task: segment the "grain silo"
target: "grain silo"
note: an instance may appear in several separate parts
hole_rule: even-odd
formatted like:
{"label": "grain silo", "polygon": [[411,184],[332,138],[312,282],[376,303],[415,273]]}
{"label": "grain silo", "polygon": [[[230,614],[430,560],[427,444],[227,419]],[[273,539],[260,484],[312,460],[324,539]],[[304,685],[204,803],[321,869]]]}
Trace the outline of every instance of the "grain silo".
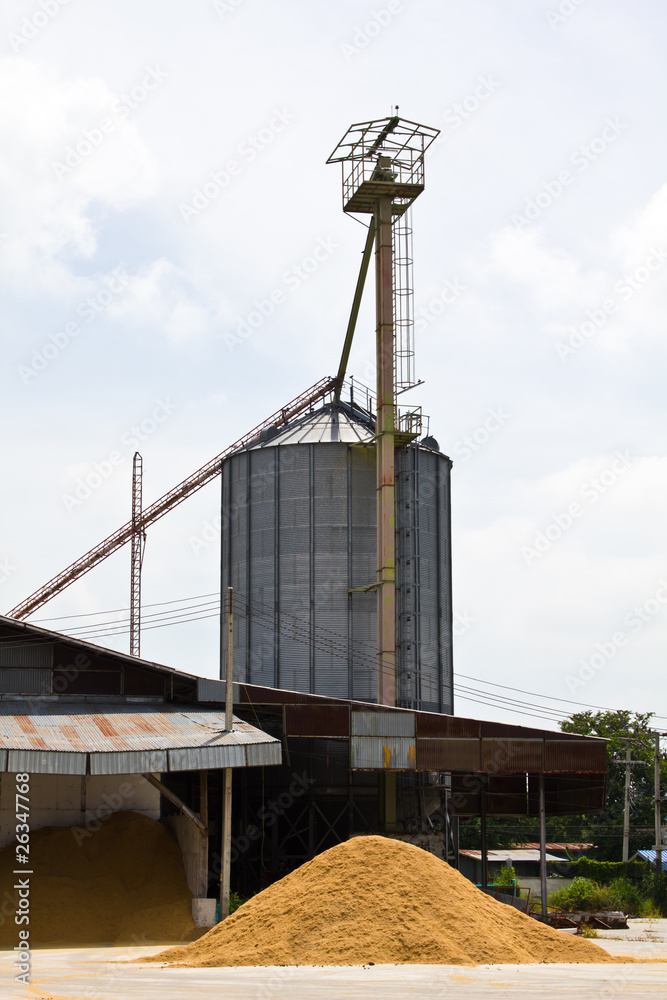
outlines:
{"label": "grain silo", "polygon": [[[362,701],[377,701],[376,485],[375,420],[369,392],[347,401],[333,399],[224,461],[222,468],[222,588],[233,587],[236,597],[235,677],[248,683]],[[410,441],[396,451],[396,567],[397,705],[451,713],[452,709],[450,502],[450,460],[439,452],[436,440],[427,436],[419,443]]]}
{"label": "grain silo", "polygon": [[[424,153],[439,131],[393,115],[388,118],[352,125],[326,162],[342,164],[343,212],[368,220],[366,241],[338,373],[315,407],[303,407],[294,419],[283,416],[222,461],[222,593],[234,591],[235,622],[234,677],[252,684],[359,701],[453,713],[450,518],[450,461],[425,432],[420,406],[397,406],[397,397],[419,385],[414,372],[414,324],[410,206],[424,189]],[[376,392],[344,383],[366,274],[375,253],[376,316]]]}

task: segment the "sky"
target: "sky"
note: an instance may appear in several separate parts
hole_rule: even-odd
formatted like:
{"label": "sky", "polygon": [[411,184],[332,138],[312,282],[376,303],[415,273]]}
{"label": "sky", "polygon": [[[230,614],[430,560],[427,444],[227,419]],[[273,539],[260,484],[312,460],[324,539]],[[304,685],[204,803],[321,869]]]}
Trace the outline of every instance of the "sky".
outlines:
{"label": "sky", "polygon": [[[408,397],[430,416],[430,431],[452,461],[456,703],[457,714],[556,728],[556,719],[587,706],[658,713],[657,725],[667,729],[667,595],[665,338],[667,237],[665,6],[657,0],[469,0],[338,0],[335,5],[293,0],[138,0],[5,0],[0,15],[0,404],[2,410],[0,511],[0,602],[5,613],[129,519],[133,452],[143,454],[145,505],[158,498],[302,391],[337,369],[365,234],[342,210],[340,168],[325,161],[351,123],[399,114],[442,131],[426,157],[426,189],[413,208],[418,387]],[[213,482],[149,529],[144,557],[142,656],[207,677],[218,673],[218,481]],[[127,546],[35,613],[31,620],[128,651],[129,553]],[[363,382],[373,380],[373,295],[363,304],[349,370]],[[319,248],[316,269],[301,266]]]}

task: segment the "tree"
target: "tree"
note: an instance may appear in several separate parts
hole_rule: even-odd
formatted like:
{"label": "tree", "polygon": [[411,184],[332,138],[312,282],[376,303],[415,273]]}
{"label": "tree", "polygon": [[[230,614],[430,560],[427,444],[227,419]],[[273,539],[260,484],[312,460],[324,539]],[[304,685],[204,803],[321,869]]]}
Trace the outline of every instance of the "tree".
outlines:
{"label": "tree", "polygon": [[[636,713],[620,710],[576,713],[560,723],[561,731],[580,735],[602,737],[608,740],[608,772],[606,806],[604,813],[575,817],[564,817],[560,820],[563,830],[595,845],[597,858],[601,860],[621,860],[624,801],[625,763],[627,739],[631,739],[632,756],[633,760],[631,790],[630,851],[653,846],[655,838],[654,826],[654,740],[650,724],[654,713]],[[667,755],[663,754],[661,784],[667,783]]]}

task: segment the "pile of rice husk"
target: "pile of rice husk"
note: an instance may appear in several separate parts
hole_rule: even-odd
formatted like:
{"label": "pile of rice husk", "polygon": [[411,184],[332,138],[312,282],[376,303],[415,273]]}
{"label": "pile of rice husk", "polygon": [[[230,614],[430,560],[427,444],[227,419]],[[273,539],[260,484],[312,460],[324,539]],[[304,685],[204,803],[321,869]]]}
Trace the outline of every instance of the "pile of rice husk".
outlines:
{"label": "pile of rice husk", "polygon": [[167,962],[189,967],[291,965],[440,964],[468,965],[507,963],[607,963],[615,960],[597,945],[550,928],[481,892],[456,870],[417,846],[378,836],[355,838],[326,851],[248,901],[228,918],[189,946],[170,949],[143,961]]}
{"label": "pile of rice husk", "polygon": [[[197,933],[191,914],[191,895],[186,881],[180,848],[171,831],[156,821],[137,813],[124,811],[110,814],[94,832],[83,827],[48,827],[30,832],[30,847],[30,924],[21,926],[29,929],[31,947],[43,947],[103,944],[135,944],[181,942],[191,940]],[[18,942],[18,928],[14,921],[14,885],[22,875],[15,875],[16,842],[0,851],[0,897],[4,902],[0,924],[0,948],[12,949]]]}

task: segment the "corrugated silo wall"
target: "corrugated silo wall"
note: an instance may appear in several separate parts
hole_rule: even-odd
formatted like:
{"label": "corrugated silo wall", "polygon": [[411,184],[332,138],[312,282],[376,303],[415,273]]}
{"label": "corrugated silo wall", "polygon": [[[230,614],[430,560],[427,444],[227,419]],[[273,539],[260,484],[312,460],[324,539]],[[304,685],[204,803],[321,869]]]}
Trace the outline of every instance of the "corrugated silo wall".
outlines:
{"label": "corrugated silo wall", "polygon": [[397,702],[405,707],[453,713],[452,609],[451,564],[451,461],[440,453],[411,445],[396,452],[397,645],[398,649]]}
{"label": "corrugated silo wall", "polygon": [[375,581],[375,449],[331,443],[269,447],[237,454],[222,465],[222,587],[234,586],[237,611],[235,618],[235,677],[251,683],[345,698],[376,700],[375,594],[348,593],[349,589],[369,584]]}
{"label": "corrugated silo wall", "polygon": [[[376,594],[349,591],[376,581],[376,517],[375,448],[334,443],[270,446],[237,454],[222,464],[222,588],[235,587],[235,678],[255,684],[367,701],[376,700]],[[401,705],[451,712],[451,612],[449,498],[449,461],[441,455],[410,447],[398,453],[397,544],[405,546],[404,518],[418,514],[419,551],[416,562],[398,566],[399,696]],[[404,632],[415,627],[419,623],[418,643],[407,643]],[[408,575],[417,573],[418,587],[404,586]]]}

